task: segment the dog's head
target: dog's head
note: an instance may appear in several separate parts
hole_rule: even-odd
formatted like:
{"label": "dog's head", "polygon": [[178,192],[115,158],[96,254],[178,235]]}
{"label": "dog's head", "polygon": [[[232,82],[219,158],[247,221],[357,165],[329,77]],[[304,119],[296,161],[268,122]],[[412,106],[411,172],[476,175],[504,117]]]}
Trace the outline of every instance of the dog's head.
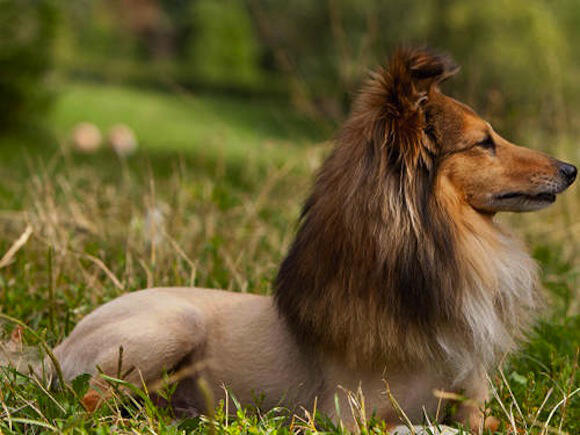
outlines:
{"label": "dog's head", "polygon": [[[494,131],[491,125],[480,117],[469,107],[443,94],[439,88],[439,84],[456,73],[459,69],[450,58],[422,50],[399,50],[390,61],[388,69],[379,73],[373,80],[388,82],[390,86],[381,86],[391,94],[381,96],[381,101],[391,103],[382,107],[383,119],[394,123],[379,131],[375,128],[373,142],[383,142],[390,155],[388,160],[399,162],[411,176],[421,167],[435,173],[438,180],[444,180],[459,198],[479,212],[491,214],[501,211],[529,211],[541,209],[554,202],[557,194],[562,192],[575,181],[577,170],[573,165],[559,161],[540,152],[514,145]],[[367,90],[362,101],[368,104],[374,100]]]}
{"label": "dog's head", "polygon": [[537,301],[534,264],[510,235],[498,229],[489,216],[498,211],[525,211],[544,207],[575,180],[576,168],[537,152],[516,146],[503,139],[471,109],[442,93],[438,85],[459,70],[449,58],[423,50],[398,50],[385,68],[373,73],[357,97],[349,117],[338,136],[334,150],[322,165],[312,192],[303,210],[300,228],[276,279],[276,304],[301,340],[325,345],[363,365],[374,359],[383,368],[385,354],[404,361],[431,360],[436,355],[445,354],[445,366],[453,359],[459,368],[491,365],[498,355],[505,353],[533,315]]}
{"label": "dog's head", "polygon": [[554,202],[557,194],[562,192],[574,182],[578,170],[572,165],[562,162],[540,152],[512,144],[493,130],[492,126],[468,107],[434,89],[430,93],[429,102],[426,107],[431,129],[431,140],[438,141],[440,148],[440,176],[447,178],[460,196],[476,210],[487,213],[494,213],[500,211],[529,211],[541,209]]}

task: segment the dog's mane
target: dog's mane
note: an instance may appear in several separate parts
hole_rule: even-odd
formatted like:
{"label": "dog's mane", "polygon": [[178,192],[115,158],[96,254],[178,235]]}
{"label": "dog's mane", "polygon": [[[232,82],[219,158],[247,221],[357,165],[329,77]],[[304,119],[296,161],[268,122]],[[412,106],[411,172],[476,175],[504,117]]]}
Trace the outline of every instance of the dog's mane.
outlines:
{"label": "dog's mane", "polygon": [[525,325],[537,302],[535,265],[517,241],[491,221],[473,211],[464,213],[445,196],[445,185],[437,185],[438,149],[422,106],[431,89],[458,69],[449,58],[423,50],[398,49],[386,68],[373,73],[356,99],[351,112],[336,140],[336,147],[320,169],[313,190],[302,211],[300,228],[275,280],[275,298],[278,309],[300,342],[345,355],[350,363],[357,365],[376,365],[388,362],[423,363],[436,360],[453,362],[458,371],[480,361],[492,363],[499,353],[509,350]]}

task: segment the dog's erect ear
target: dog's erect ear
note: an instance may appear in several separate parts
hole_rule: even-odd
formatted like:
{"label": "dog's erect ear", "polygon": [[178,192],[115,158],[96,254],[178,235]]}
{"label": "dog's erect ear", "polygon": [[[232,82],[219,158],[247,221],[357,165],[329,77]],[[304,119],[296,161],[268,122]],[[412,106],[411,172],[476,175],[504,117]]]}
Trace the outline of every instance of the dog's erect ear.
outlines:
{"label": "dog's erect ear", "polygon": [[397,50],[389,63],[389,70],[395,82],[398,86],[399,97],[406,97],[407,101],[413,103],[417,106],[426,101],[429,91],[445,80],[458,72],[460,68],[449,56],[442,54],[438,54],[426,49],[413,49],[401,48]]}
{"label": "dog's erect ear", "polygon": [[431,90],[435,89],[441,82],[455,74],[459,69],[456,63],[448,56],[434,53],[426,49],[417,49],[399,48],[390,59],[387,68],[382,68],[371,74],[356,100],[349,118],[344,127],[345,141],[352,141],[355,137],[364,138],[365,143],[373,144],[379,149],[386,149],[390,161],[402,162],[408,168],[416,167],[421,161],[428,165],[431,160],[430,155],[434,153],[433,145],[425,135],[425,115],[423,105],[428,100]]}
{"label": "dog's erect ear", "polygon": [[[455,74],[459,69],[456,63],[448,56],[434,53],[426,49],[416,49],[400,48],[392,56],[386,70],[381,70],[373,75],[358,99],[351,121],[357,123],[364,119],[372,120],[373,126],[368,130],[373,132],[370,141],[380,146],[387,144],[387,153],[391,161],[403,162],[408,171],[422,163],[429,168],[432,164],[431,156],[435,151],[432,144],[425,135],[425,119],[423,106],[428,100],[430,94],[441,82]],[[369,116],[372,112],[376,116]]]}
{"label": "dog's erect ear", "polygon": [[460,68],[449,56],[434,54],[425,50],[418,50],[410,53],[407,63],[411,75],[419,89],[427,90],[432,86],[438,84],[457,73]]}

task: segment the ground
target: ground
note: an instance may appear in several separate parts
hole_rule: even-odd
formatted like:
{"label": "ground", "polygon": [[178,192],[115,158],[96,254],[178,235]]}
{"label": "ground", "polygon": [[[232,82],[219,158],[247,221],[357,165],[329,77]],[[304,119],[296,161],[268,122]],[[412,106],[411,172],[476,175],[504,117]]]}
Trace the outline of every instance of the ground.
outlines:
{"label": "ground", "polygon": [[[281,103],[138,90],[129,88],[76,83],[63,86],[62,95],[47,123],[54,134],[52,140],[36,133],[1,140],[0,149],[0,312],[23,322],[4,321],[4,347],[23,348],[32,361],[42,343],[52,346],[64,337],[80,319],[98,305],[128,291],[154,285],[195,285],[269,294],[276,269],[292,239],[300,207],[307,194],[313,173],[330,146],[323,141],[332,135],[299,116]],[[549,210],[529,215],[503,218],[526,240],[542,268],[543,282],[551,304],[520,352],[506,359],[498,372],[490,374],[494,392],[490,411],[501,420],[501,431],[580,432],[580,409],[577,366],[580,337],[577,242],[580,231],[580,190],[576,187]],[[79,399],[87,388],[87,378],[79,378],[70,386],[49,391],[22,373],[5,369],[0,379],[0,430],[7,432],[73,431],[178,433],[184,431],[232,433],[285,432],[299,430],[341,432],[341,428],[309,410],[290,419],[283,410],[217,409],[213,416],[183,420],[174,419],[168,408],[155,406],[146,393],[138,393],[139,400],[115,398],[94,414],[86,413]],[[115,123],[125,122],[136,131],[140,145],[138,153],[123,160],[106,148],[94,155],[75,154],[67,140],[71,127],[81,121],[92,121],[105,131]],[[551,151],[574,162],[576,149],[567,137],[559,137]],[[385,424],[372,419],[361,430],[380,433]],[[530,145],[539,147],[545,137],[538,132],[529,136]]]}

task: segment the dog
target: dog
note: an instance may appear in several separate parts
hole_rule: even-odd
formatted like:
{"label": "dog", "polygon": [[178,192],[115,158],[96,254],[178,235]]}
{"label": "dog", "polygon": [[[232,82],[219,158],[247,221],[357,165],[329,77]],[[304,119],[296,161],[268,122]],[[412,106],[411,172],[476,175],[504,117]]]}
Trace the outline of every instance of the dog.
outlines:
{"label": "dog", "polygon": [[483,406],[488,397],[486,374],[496,367],[500,357],[513,350],[531,326],[542,303],[536,265],[521,242],[493,219],[497,212],[528,212],[546,207],[576,179],[576,168],[539,152],[514,145],[503,138],[469,107],[442,93],[439,85],[459,70],[450,57],[422,49],[397,49],[384,68],[372,73],[355,100],[353,108],[336,139],[335,148],[320,169],[311,194],[304,205],[297,234],[275,280],[273,297],[198,288],[153,288],[126,294],[91,312],[53,352],[66,382],[85,372],[93,375],[84,404],[93,409],[107,394],[100,372],[113,377],[123,373],[127,381],[153,390],[167,373],[181,373],[171,402],[175,408],[190,413],[207,412],[207,396],[224,397],[224,386],[244,405],[259,402],[262,410],[280,405],[312,407],[355,428],[355,416],[348,417],[349,400],[345,391],[362,391],[366,410],[389,423],[398,423],[401,409],[411,421],[421,423],[425,412],[433,418],[440,401],[432,392],[437,389],[461,394],[467,398],[452,417],[475,431],[483,427]]}

